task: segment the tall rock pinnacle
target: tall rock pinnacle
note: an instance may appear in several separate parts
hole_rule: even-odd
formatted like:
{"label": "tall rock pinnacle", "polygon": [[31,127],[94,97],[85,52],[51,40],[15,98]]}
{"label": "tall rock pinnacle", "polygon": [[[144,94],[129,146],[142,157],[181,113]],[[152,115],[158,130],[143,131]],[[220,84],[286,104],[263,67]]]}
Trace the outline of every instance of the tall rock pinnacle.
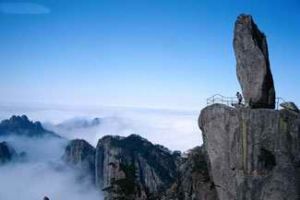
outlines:
{"label": "tall rock pinnacle", "polygon": [[237,19],[235,23],[233,44],[237,65],[237,74],[242,90],[245,101],[250,107],[255,108],[275,108],[275,92],[268,54],[268,48],[267,43],[266,36],[260,31],[250,15],[246,15],[242,14]]}
{"label": "tall rock pinnacle", "polygon": [[237,74],[245,97],[246,103],[249,103],[249,107],[233,107],[218,103],[205,107],[201,112],[199,119],[199,126],[202,131],[204,146],[208,156],[208,165],[211,178],[215,186],[219,200],[299,200],[300,193],[300,114],[296,106],[287,105],[287,109],[276,110],[272,109],[251,109],[254,108],[274,108],[275,98],[275,93],[272,76],[270,70],[267,46],[265,35],[259,31],[251,16],[240,15],[235,23],[234,42],[234,47],[237,63]]}

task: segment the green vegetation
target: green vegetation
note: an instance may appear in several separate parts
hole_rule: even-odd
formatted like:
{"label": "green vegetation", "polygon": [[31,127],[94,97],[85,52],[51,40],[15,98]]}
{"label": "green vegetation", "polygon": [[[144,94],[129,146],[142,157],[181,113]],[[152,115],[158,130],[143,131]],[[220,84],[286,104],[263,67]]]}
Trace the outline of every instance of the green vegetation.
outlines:
{"label": "green vegetation", "polygon": [[134,165],[133,164],[129,165],[124,164],[120,164],[121,171],[122,170],[125,174],[125,178],[113,181],[113,184],[118,185],[120,189],[122,194],[127,195],[135,194],[136,188],[136,183],[135,178],[136,180],[136,170]]}
{"label": "green vegetation", "polygon": [[[149,165],[154,168],[154,169],[162,179],[169,181],[167,182],[172,182],[173,180],[169,173],[169,168],[173,168],[174,169],[176,168],[173,157],[170,151],[169,150],[158,145],[154,145],[147,140],[138,135],[134,134],[122,139],[117,138],[113,140],[112,140],[111,144],[116,147],[119,147],[128,151],[128,153],[142,156],[145,160],[147,160]],[[164,158],[163,160],[160,158]],[[162,165],[165,164],[165,166]]]}

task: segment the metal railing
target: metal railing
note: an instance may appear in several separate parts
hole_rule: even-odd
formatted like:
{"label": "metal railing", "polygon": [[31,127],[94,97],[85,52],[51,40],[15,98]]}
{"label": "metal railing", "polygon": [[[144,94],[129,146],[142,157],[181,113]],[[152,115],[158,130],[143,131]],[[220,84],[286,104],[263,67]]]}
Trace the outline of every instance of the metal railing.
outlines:
{"label": "metal railing", "polygon": [[[238,104],[238,98],[236,97],[226,97],[220,94],[216,94],[211,97],[207,98],[207,105],[211,105],[217,103],[224,104],[228,106],[232,106],[236,104]],[[276,99],[275,105],[276,109],[279,109],[281,103],[285,102],[284,98],[278,97]],[[241,103],[244,104],[245,104],[244,98]]]}
{"label": "metal railing", "polygon": [[277,97],[276,100],[276,109],[278,110],[280,108],[280,104],[286,102],[283,98],[279,97]]}

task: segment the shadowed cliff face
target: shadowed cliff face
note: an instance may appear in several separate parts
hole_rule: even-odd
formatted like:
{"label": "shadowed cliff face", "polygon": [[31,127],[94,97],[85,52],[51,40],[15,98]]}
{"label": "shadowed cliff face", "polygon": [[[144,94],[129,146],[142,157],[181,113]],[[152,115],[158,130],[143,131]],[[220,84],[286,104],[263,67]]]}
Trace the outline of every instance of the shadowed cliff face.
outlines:
{"label": "shadowed cliff face", "polygon": [[63,156],[64,161],[70,165],[76,167],[81,173],[82,171],[81,177],[84,178],[91,178],[93,183],[95,180],[95,148],[85,141],[81,139],[76,139],[71,141],[70,141],[66,148],[65,147],[65,152]]}
{"label": "shadowed cliff face", "polygon": [[178,175],[176,181],[172,186],[167,192],[163,199],[164,200],[217,200],[217,195],[214,183],[210,177],[209,171],[208,160],[207,155],[203,146],[201,147],[196,147],[190,150],[185,157],[182,158],[178,168]]}
{"label": "shadowed cliff face", "polygon": [[65,149],[64,160],[72,166],[79,168],[83,176],[87,174],[91,175],[96,181],[96,185],[99,191],[104,191],[106,200],[130,200],[134,199],[139,200],[150,200],[154,199],[169,200],[189,200],[193,199],[202,200],[216,200],[217,198],[215,187],[210,177],[207,156],[204,147],[197,147],[189,151],[185,156],[181,156],[180,152],[172,152],[160,145],[155,145],[143,138],[137,135],[131,135],[127,137],[113,136],[106,136],[99,140],[96,150],[95,156],[95,149],[84,140],[72,140]]}
{"label": "shadowed cliff face", "polygon": [[174,182],[176,173],[176,159],[169,150],[161,146],[155,145],[137,135],[131,135],[127,137],[119,137],[107,136],[99,140],[96,150],[96,182],[99,188],[107,192],[107,199],[155,199],[163,192]]}
{"label": "shadowed cliff face", "polygon": [[219,199],[226,200],[238,199],[261,200],[288,199],[295,200],[299,198],[300,186],[300,155],[300,115],[286,110],[255,109],[255,110],[247,108],[237,109],[220,104],[215,104],[202,110],[199,120],[199,125],[203,133],[205,147],[208,153],[211,169],[211,174],[217,190]]}
{"label": "shadowed cliff face", "polygon": [[16,157],[16,152],[13,147],[12,147],[6,142],[0,142],[0,165],[10,161],[12,160],[15,155]]}

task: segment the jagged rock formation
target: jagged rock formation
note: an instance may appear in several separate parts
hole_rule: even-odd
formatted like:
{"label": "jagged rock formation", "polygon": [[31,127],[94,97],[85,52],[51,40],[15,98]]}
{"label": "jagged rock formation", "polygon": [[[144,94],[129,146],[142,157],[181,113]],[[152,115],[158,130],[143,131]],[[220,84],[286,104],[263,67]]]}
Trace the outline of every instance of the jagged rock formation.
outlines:
{"label": "jagged rock formation", "polygon": [[176,175],[176,160],[173,154],[168,150],[161,146],[155,145],[137,135],[131,135],[127,137],[107,136],[99,140],[96,150],[96,179],[97,187],[106,192],[106,199],[112,200],[116,199],[129,200],[159,199],[163,192],[175,181]]}
{"label": "jagged rock formation", "polygon": [[220,104],[214,104],[202,110],[199,120],[199,125],[203,133],[204,143],[206,149],[208,153],[211,169],[211,174],[216,187],[219,199],[226,200],[277,200],[284,199],[295,200],[299,199],[300,189],[300,115],[294,112],[287,110],[255,109],[243,108],[237,109]]}
{"label": "jagged rock formation", "polygon": [[203,147],[197,147],[189,151],[186,156],[182,157],[180,152],[171,152],[163,146],[158,145],[154,145],[145,139],[137,135],[131,135],[127,137],[111,136],[106,136],[99,140],[96,150],[96,157],[94,148],[84,140],[72,140],[66,148],[63,158],[69,165],[78,167],[80,171],[84,174],[89,171],[96,181],[96,186],[100,191],[104,191],[106,200],[150,200],[154,199],[167,200],[216,200],[217,196],[214,184],[210,178],[207,155]]}
{"label": "jagged rock formation", "polygon": [[13,116],[9,119],[3,120],[0,124],[0,136],[17,136],[38,137],[49,136],[54,137],[60,137],[54,133],[43,128],[40,122],[34,122],[30,121],[26,115],[21,115],[23,116]]}
{"label": "jagged rock formation", "polygon": [[127,137],[111,136],[106,136],[99,140],[96,150],[96,157],[94,148],[84,140],[72,140],[66,148],[63,158],[69,165],[78,167],[83,175],[88,171],[96,181],[96,185],[100,191],[104,191],[106,200],[150,200],[154,199],[169,200],[217,200],[215,187],[209,176],[207,157],[204,148],[197,147],[189,151],[186,157],[182,157],[180,152],[171,152],[163,146],[158,145],[154,145],[145,139],[137,135],[131,135]]}
{"label": "jagged rock formation", "polygon": [[217,195],[215,187],[210,177],[207,156],[204,147],[196,147],[188,152],[187,157],[183,157],[180,166],[179,164],[178,175],[177,180],[167,192],[167,193],[163,200],[217,200]]}
{"label": "jagged rock formation", "polygon": [[260,31],[250,15],[240,15],[235,23],[234,34],[234,38],[233,42],[237,65],[237,75],[242,89],[243,95],[245,99],[246,104],[253,108],[275,108],[275,92],[272,75],[270,68],[270,66],[266,36]]}
{"label": "jagged rock formation", "polygon": [[84,140],[78,139],[77,139],[70,141],[70,142],[67,146],[64,153],[63,158],[66,162],[67,163],[72,166],[76,166],[81,171],[83,175],[87,175],[91,177],[94,183],[95,177],[95,148],[89,144],[89,143]]}
{"label": "jagged rock formation", "polygon": [[12,146],[11,146],[6,142],[0,142],[0,165],[3,164],[4,164],[10,161],[17,155],[16,152]]}
{"label": "jagged rock formation", "polygon": [[99,118],[94,118],[90,120],[86,119],[76,118],[75,119],[71,119],[63,122],[57,125],[56,124],[56,128],[63,129],[67,131],[70,131],[76,129],[83,129],[95,127],[100,125],[101,121],[101,119]]}

